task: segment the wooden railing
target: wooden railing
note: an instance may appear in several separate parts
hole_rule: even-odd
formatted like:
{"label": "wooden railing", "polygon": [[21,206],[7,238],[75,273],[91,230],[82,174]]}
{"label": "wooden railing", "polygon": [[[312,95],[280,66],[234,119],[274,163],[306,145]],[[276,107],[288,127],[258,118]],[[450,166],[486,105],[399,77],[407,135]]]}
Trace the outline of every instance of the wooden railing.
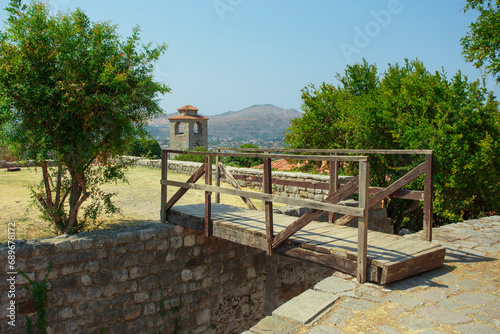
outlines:
{"label": "wooden railing", "polygon": [[[367,232],[369,209],[388,196],[424,201],[424,239],[431,241],[432,213],[432,151],[357,150],[295,150],[233,149],[221,148],[216,152],[204,152],[169,150],[162,150],[161,209],[161,220],[166,223],[167,211],[190,189],[205,191],[205,236],[212,236],[213,226],[211,215],[212,193],[216,193],[216,202],[219,202],[219,193],[240,196],[250,208],[256,209],[250,199],[262,200],[264,204],[266,231],[266,251],[269,255],[295,233],[327,211],[331,222],[333,222],[335,213],[344,214],[335,224],[345,224],[358,217],[358,227],[357,278],[359,282],[365,282],[367,275]],[[330,164],[330,183],[328,196],[321,202],[275,195],[272,194],[273,185],[271,161],[280,158],[295,160],[326,161]],[[369,156],[354,156],[345,154],[425,154],[425,162],[386,188],[369,187]],[[224,165],[220,162],[220,158],[228,156],[262,158],[264,162],[263,175],[263,193],[242,190]],[[205,163],[185,182],[168,180],[168,153],[201,155],[205,155]],[[275,236],[273,226],[273,202],[306,207],[311,209]],[[338,167],[340,162],[353,162],[359,164],[359,174],[346,184],[338,187]],[[425,192],[400,189],[425,172]],[[358,207],[341,206],[337,203],[357,192],[359,197]],[[221,171],[235,189],[220,187]],[[181,188],[170,199],[166,198],[168,185]],[[216,164],[216,184],[212,186],[212,164],[214,156]],[[312,153],[306,155],[278,154],[270,152],[295,153]],[[195,184],[204,175],[206,184]],[[221,150],[246,152],[221,152]],[[331,155],[316,155],[319,153],[327,153]]]}

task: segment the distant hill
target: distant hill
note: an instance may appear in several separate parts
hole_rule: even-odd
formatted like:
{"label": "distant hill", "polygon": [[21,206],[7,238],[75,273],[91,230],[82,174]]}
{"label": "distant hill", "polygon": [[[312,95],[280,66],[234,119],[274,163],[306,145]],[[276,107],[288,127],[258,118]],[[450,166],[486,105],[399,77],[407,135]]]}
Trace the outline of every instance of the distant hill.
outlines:
{"label": "distant hill", "polygon": [[285,109],[277,107],[273,105],[265,104],[267,105],[256,105],[237,111],[229,111],[219,115],[210,116],[208,123],[209,129],[209,136],[225,137],[242,138],[265,138],[282,137],[285,130],[289,127],[291,119],[303,116],[300,112],[294,109]]}
{"label": "distant hill", "polygon": [[[283,133],[290,125],[290,120],[303,115],[295,109],[284,109],[268,104],[263,105],[256,105],[237,111],[230,111],[217,115],[209,116],[208,126],[209,132],[209,137],[226,137],[252,139],[260,138],[259,139],[280,137],[284,137]],[[168,134],[169,122],[167,118],[178,114],[168,114],[167,117],[154,119],[151,123],[151,127],[156,130],[155,133],[159,130],[168,138]]]}

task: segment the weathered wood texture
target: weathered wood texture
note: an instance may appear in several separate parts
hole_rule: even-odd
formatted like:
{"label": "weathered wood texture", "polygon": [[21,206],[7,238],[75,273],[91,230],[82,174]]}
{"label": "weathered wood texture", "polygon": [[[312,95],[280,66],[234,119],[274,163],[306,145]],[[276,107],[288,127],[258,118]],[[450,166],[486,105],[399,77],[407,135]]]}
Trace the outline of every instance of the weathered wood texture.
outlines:
{"label": "weathered wood texture", "polygon": [[[273,252],[273,241],[274,237],[273,224],[273,201],[264,201],[264,207],[266,227],[266,237],[267,245],[266,250],[268,255],[271,255]],[[264,193],[268,194],[272,194],[272,177],[271,162],[271,158],[264,158],[264,176],[263,189]]]}
{"label": "weathered wood texture", "polygon": [[[212,193],[208,189],[205,193],[205,236],[210,237],[213,232],[213,225],[211,217],[211,197]],[[205,158],[205,185],[211,185],[212,181],[212,174],[211,170],[212,164],[212,156],[207,155]]]}
{"label": "weathered wood texture", "polygon": [[369,205],[368,200],[369,178],[369,163],[365,162],[360,162],[359,167],[359,208],[364,210],[364,215],[358,219],[358,237],[357,242],[358,246],[357,263],[357,279],[359,283],[364,283],[367,278],[367,269],[368,265],[367,258],[367,235],[368,227]]}
{"label": "weathered wood texture", "polygon": [[191,151],[175,150],[165,149],[169,153],[180,154],[201,155],[205,155],[225,157],[229,156],[242,157],[269,158],[275,159],[279,159],[284,158],[292,160],[324,161],[343,161],[345,162],[350,161],[354,162],[358,161],[367,161],[369,157],[363,156],[330,156],[308,155],[286,155],[282,154],[260,153],[254,153],[250,152],[246,153],[239,153],[235,152],[229,153]]}
{"label": "weathered wood texture", "polygon": [[293,153],[302,153],[325,154],[380,154],[403,155],[428,154],[434,152],[431,150],[408,150],[386,149],[321,149],[276,149],[254,148],[231,148],[219,147],[218,150],[232,151],[251,152],[270,152]]}
{"label": "weathered wood texture", "polygon": [[[338,174],[339,170],[339,162],[337,161],[332,161],[328,164],[330,164],[330,173],[329,178],[330,176],[329,189],[329,194],[332,194],[338,190],[339,182]],[[335,215],[334,211],[329,213],[329,217],[328,219],[331,224],[335,223]]]}
{"label": "weathered wood texture", "polygon": [[[164,209],[166,211],[168,211],[172,206],[176,204],[179,199],[190,189],[188,188],[180,188],[170,199],[167,203]],[[204,175],[205,171],[205,165],[203,165],[185,182],[188,183],[192,183],[194,184],[196,182]],[[163,179],[161,182],[162,185],[167,185],[168,183],[162,181],[166,180],[167,179]]]}
{"label": "weathered wood texture", "polygon": [[[411,171],[387,187],[381,190],[376,193],[369,199],[368,204],[368,208],[371,208],[384,199],[388,197],[396,191],[404,186],[408,184],[417,178],[425,172],[425,163],[422,163]],[[340,218],[337,222],[338,225],[346,225],[356,217],[347,215]]]}
{"label": "weathered wood texture", "polygon": [[[166,223],[166,215],[167,193],[167,185],[161,184],[161,201],[160,218],[162,223]],[[166,151],[162,151],[162,159],[161,174],[161,178],[162,180],[166,180],[168,176],[168,154]]]}
{"label": "weathered wood texture", "polygon": [[218,192],[222,194],[236,195],[236,196],[252,198],[264,201],[268,201],[299,206],[305,206],[314,209],[325,211],[331,211],[355,216],[357,217],[362,216],[364,210],[354,207],[350,207],[342,205],[326,203],[327,202],[319,202],[311,200],[293,198],[275,195],[242,190],[219,187],[207,185],[181,182],[168,180],[162,180],[160,184],[164,184],[183,188],[214,192],[214,193]]}
{"label": "weathered wood texture", "polygon": [[[277,247],[279,245],[299,230],[311,222],[316,219],[324,213],[324,211],[314,209],[309,211],[291,224],[285,229],[277,235],[273,244],[273,247]],[[349,196],[353,194],[355,190],[359,188],[359,179],[360,178],[356,177],[345,185],[340,188],[337,192],[331,194],[326,198],[325,202],[332,203],[337,203]]]}
{"label": "weathered wood texture", "polygon": [[[222,171],[225,177],[227,182],[231,184],[235,189],[242,190],[242,189],[237,182],[233,176],[225,166],[225,165],[219,162],[217,164],[218,170]],[[257,210],[257,209],[251,200],[247,197],[240,196],[241,198],[246,204],[250,209]],[[217,185],[216,183],[216,186],[220,186],[220,174],[219,177],[219,181]],[[216,196],[220,196],[220,193],[216,193]]]}
{"label": "weathered wood texture", "polygon": [[433,185],[433,153],[425,155],[425,168],[424,201],[424,216],[423,233],[422,238],[428,241],[432,241],[432,235],[433,213],[433,202],[434,198]]}
{"label": "weathered wood texture", "polygon": [[[372,231],[367,231],[367,260],[366,281],[387,283],[440,267],[444,259],[444,248],[437,244],[422,240],[413,239]],[[286,242],[274,249],[276,253],[322,264],[352,275],[357,275],[358,229],[349,227],[333,225],[325,222],[313,221],[290,237]],[[268,246],[266,236],[265,213],[261,211],[244,209],[221,204],[212,204],[213,235],[223,239],[261,249],[266,252]],[[191,205],[177,206],[168,211],[168,221],[188,227],[203,231],[204,221],[204,203]],[[274,214],[273,219],[274,232],[280,233],[296,220],[296,217]]]}

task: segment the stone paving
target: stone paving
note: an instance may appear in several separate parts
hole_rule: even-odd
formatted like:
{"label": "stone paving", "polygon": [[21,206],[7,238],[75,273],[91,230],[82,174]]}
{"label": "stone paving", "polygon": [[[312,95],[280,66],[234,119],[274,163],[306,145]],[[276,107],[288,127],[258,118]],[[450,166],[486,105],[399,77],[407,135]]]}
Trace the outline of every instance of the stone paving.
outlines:
{"label": "stone paving", "polygon": [[[264,333],[287,334],[292,333],[328,334],[347,333],[421,333],[425,334],[442,333],[486,334],[493,333],[500,333],[500,215],[445,226],[433,229],[433,240],[440,243],[447,248],[445,263],[441,268],[383,286],[371,283],[359,284],[351,276],[340,274],[322,280],[315,287],[292,299],[274,311],[272,316],[267,317],[243,334]],[[410,238],[420,237],[419,233],[404,236]]]}

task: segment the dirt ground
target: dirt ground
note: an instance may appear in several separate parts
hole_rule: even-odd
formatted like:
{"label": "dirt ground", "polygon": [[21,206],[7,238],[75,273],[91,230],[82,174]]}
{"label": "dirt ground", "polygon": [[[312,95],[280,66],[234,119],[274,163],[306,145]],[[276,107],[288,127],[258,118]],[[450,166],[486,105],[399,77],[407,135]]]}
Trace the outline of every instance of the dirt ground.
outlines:
{"label": "dirt ground", "polygon": [[[41,219],[38,209],[31,205],[30,190],[27,186],[37,184],[41,179],[41,170],[37,168],[21,168],[21,172],[12,172],[0,171],[0,242],[5,242],[7,238],[9,223],[15,223],[16,239],[35,239],[56,235],[55,231],[49,223]],[[145,167],[132,167],[127,172],[128,183],[121,183],[102,186],[104,191],[111,192],[116,192],[115,202],[122,212],[112,217],[103,217],[99,219],[100,225],[93,228],[113,228],[150,222],[159,222],[160,212],[160,195],[161,189],[160,184],[161,170]],[[178,205],[204,202],[204,192],[191,190],[178,202]],[[221,195],[221,203],[239,206],[246,206],[238,196]],[[168,179],[179,181],[186,181],[190,176],[177,173],[169,172]],[[168,197],[172,196],[178,188],[168,187]],[[258,201],[253,202],[259,209],[262,204]],[[197,182],[204,182],[203,178]],[[226,183],[224,187],[230,187]]]}

